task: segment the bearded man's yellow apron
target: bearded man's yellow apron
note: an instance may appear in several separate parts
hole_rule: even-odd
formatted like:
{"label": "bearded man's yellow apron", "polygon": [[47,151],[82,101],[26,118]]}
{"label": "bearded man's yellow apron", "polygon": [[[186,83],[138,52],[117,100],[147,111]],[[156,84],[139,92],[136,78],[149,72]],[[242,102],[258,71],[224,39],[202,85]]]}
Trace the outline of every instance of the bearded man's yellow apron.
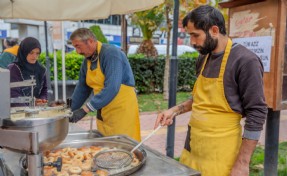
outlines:
{"label": "bearded man's yellow apron", "polygon": [[[140,132],[139,110],[138,106],[137,99],[134,87],[128,86],[122,84],[118,93],[115,97],[109,104],[98,111],[97,118],[97,128],[104,136],[117,135],[126,135],[138,141],[141,141]],[[93,89],[95,95],[101,91],[104,87],[105,76],[102,72],[100,66],[100,58],[98,58],[97,63],[97,68],[93,70],[90,69],[91,61],[87,59],[87,72],[86,81],[87,85]],[[98,54],[100,52],[102,44],[98,41],[97,48]]]}
{"label": "bearded man's yellow apron", "polygon": [[185,147],[180,158],[180,162],[201,172],[203,176],[225,176],[229,175],[238,154],[242,139],[241,137],[242,129],[240,123],[242,116],[231,109],[225,97],[224,86],[223,79],[226,65],[232,45],[232,42],[229,38],[225,51],[220,70],[219,77],[217,78],[207,78],[202,75],[208,56],[206,57],[199,76],[195,84],[193,92],[193,98],[192,111],[186,143]]}

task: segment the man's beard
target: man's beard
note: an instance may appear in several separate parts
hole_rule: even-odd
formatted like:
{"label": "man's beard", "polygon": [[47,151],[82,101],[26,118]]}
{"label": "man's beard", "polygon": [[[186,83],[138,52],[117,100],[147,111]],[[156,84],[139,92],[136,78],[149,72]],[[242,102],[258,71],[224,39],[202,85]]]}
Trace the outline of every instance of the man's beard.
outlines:
{"label": "man's beard", "polygon": [[206,32],[206,39],[203,45],[203,46],[194,45],[194,48],[198,50],[199,53],[200,51],[200,54],[205,55],[209,54],[210,53],[217,47],[218,43],[218,39],[214,39],[210,36],[209,32]]}

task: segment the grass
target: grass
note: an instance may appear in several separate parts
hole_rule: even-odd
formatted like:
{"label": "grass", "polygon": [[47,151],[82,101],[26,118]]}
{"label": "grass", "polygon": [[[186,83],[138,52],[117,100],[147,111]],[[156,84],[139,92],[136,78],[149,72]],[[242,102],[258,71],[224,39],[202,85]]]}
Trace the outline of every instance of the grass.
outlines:
{"label": "grass", "polygon": [[[139,108],[140,112],[156,112],[167,109],[168,107],[168,101],[166,100],[164,100],[163,94],[156,93],[152,93],[150,94],[139,94],[138,96]],[[176,95],[176,102],[177,104],[186,100],[191,96],[190,92],[178,92]]]}
{"label": "grass", "polygon": [[[252,156],[250,166],[250,176],[264,176],[264,148],[261,146],[257,146]],[[278,157],[278,165],[277,169],[278,173],[278,176],[287,176],[287,142],[282,142],[279,144]],[[177,158],[173,158],[177,161],[179,161],[179,157],[175,157]]]}
{"label": "grass", "polygon": [[[264,149],[262,146],[258,146],[252,156],[250,167],[250,176],[263,176],[264,167]],[[278,172],[278,176],[286,176],[287,174],[287,142],[282,142],[279,144],[278,159],[278,166],[277,170]]]}

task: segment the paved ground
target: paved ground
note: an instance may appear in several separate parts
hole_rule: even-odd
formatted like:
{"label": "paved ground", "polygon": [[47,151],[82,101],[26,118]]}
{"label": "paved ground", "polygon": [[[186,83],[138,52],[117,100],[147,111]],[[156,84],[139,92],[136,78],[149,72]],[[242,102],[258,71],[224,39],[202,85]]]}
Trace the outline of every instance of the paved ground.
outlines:
{"label": "paved ground", "polygon": [[[175,143],[174,149],[174,156],[176,157],[180,156],[181,151],[183,148],[184,143],[186,135],[187,126],[188,120],[189,122],[190,113],[186,113],[186,114],[181,115],[176,118]],[[165,148],[166,144],[167,132],[167,128],[165,127],[160,129],[157,133],[148,140],[144,144],[164,154],[166,154],[166,150]],[[140,117],[141,123],[141,135],[143,140],[150,132],[152,132],[155,120],[158,114],[154,113],[141,113]],[[281,112],[280,120],[279,141],[287,141],[287,110]],[[90,129],[90,117],[87,117],[81,121],[71,127],[71,130],[75,131],[88,130]],[[265,139],[265,126],[264,129],[261,135],[259,142],[260,145],[264,145]],[[94,126],[93,124],[94,129],[96,129],[96,125],[94,120]]]}

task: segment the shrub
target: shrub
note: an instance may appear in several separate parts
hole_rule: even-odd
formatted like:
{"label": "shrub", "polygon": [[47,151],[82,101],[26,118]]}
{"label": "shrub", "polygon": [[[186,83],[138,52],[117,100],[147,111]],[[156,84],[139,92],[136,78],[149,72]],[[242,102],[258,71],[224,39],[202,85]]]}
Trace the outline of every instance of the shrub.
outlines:
{"label": "shrub", "polygon": [[[163,80],[164,74],[165,60],[164,56],[161,56],[156,59],[147,58],[142,54],[135,54],[131,55],[128,55],[128,57],[135,79],[137,89],[140,93],[159,92],[163,92]],[[190,91],[192,88],[196,79],[195,74],[195,57],[198,55],[196,54],[187,53],[179,56],[178,69],[178,91]],[[66,65],[66,80],[79,80],[79,74],[80,68],[84,57],[80,55],[74,51],[70,53],[66,53],[65,59]],[[58,74],[58,80],[62,80],[62,62],[61,51],[57,51],[56,54],[57,58]],[[50,62],[51,80],[54,80],[54,76],[53,74],[54,70],[53,55],[49,53]],[[45,65],[45,53],[40,54],[40,62]]]}
{"label": "shrub", "polygon": [[[78,54],[74,51],[65,54],[65,60],[66,78],[68,80],[78,80],[79,78],[79,73],[82,61],[83,61],[84,57]],[[58,80],[62,80],[62,57],[61,52],[60,50],[56,52],[57,61],[58,75]],[[50,69],[49,69],[51,73],[50,76],[51,80],[54,80],[54,63],[53,58],[54,58],[53,54],[50,53],[49,56],[50,65]],[[46,66],[46,62],[45,53],[41,53],[39,60],[44,66]]]}

